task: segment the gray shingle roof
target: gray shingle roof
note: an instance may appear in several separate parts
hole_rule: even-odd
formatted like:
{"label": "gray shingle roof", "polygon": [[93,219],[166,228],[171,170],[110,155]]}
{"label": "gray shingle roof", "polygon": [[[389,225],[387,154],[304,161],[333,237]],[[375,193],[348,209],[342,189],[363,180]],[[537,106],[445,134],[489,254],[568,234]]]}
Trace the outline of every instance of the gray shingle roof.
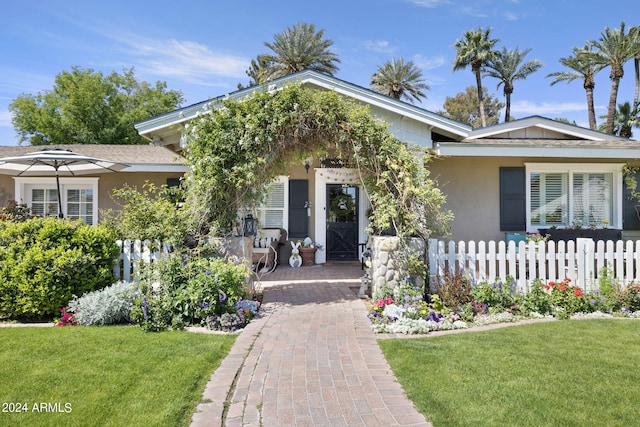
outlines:
{"label": "gray shingle roof", "polygon": [[15,156],[38,151],[43,149],[60,148],[64,148],[80,154],[111,161],[128,164],[151,165],[184,165],[185,159],[178,154],[165,147],[152,145],[97,145],[55,145],[33,146],[0,146],[0,158],[5,157]]}

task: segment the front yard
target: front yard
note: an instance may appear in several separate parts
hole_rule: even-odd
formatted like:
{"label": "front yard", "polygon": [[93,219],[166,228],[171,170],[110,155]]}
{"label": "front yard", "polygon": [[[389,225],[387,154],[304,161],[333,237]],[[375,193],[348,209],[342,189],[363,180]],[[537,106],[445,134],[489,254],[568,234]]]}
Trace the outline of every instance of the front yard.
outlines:
{"label": "front yard", "polygon": [[613,319],[546,322],[477,332],[421,338],[379,340],[380,345],[396,376],[415,405],[435,426],[625,426],[636,425],[640,417],[640,387],[640,331],[637,320]]}
{"label": "front yard", "polygon": [[52,426],[57,425],[90,425],[121,426],[126,425],[183,426],[188,425],[207,381],[226,355],[235,340],[236,335],[210,335],[170,331],[158,333],[145,333],[138,327],[111,326],[107,327],[0,328],[0,403],[0,425]]}

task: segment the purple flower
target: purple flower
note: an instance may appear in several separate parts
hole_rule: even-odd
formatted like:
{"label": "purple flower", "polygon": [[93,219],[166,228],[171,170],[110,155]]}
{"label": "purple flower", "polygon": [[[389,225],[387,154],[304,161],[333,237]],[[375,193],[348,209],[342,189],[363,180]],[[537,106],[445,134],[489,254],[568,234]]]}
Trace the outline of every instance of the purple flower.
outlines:
{"label": "purple flower", "polygon": [[202,302],[198,305],[202,308],[208,308],[209,306],[210,305],[206,302]]}

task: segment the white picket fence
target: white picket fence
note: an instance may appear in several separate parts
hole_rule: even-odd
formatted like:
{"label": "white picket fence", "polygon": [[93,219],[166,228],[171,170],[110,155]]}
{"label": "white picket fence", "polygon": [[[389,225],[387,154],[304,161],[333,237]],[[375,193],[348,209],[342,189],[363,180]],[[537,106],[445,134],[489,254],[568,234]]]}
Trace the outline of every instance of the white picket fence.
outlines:
{"label": "white picket fence", "polygon": [[429,243],[428,252],[431,283],[435,283],[444,277],[445,271],[453,273],[461,272],[474,283],[503,281],[509,276],[515,280],[518,290],[524,292],[528,291],[533,280],[537,278],[546,283],[550,281],[559,281],[565,278],[570,278],[572,283],[586,291],[598,288],[598,279],[603,267],[609,269],[620,285],[627,285],[633,282],[640,283],[640,241],[601,241],[595,242],[591,239],[579,239],[575,242],[521,242],[517,245],[511,240],[508,245],[505,241],[448,242],[431,239]]}
{"label": "white picket fence", "polygon": [[113,270],[114,276],[117,280],[130,281],[134,280],[141,267],[141,263],[149,264],[155,262],[163,256],[171,252],[171,245],[166,243],[162,244],[159,242],[152,242],[148,240],[128,240],[119,240],[115,242],[120,248],[120,254],[114,264]]}

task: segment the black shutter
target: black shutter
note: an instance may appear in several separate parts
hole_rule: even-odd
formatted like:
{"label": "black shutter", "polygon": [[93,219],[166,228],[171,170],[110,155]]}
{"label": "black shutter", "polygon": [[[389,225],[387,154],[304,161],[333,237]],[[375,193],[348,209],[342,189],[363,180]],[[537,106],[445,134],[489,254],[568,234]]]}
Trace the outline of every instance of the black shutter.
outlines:
{"label": "black shutter", "polygon": [[[624,186],[623,193],[623,230],[640,230],[640,218],[639,220],[640,201],[632,197],[629,189]],[[640,171],[635,174],[636,183],[638,183],[638,187],[635,191],[640,191]]]}
{"label": "black shutter", "polygon": [[309,200],[308,191],[308,180],[289,180],[289,223],[288,236],[291,238],[304,238],[308,236],[308,221],[307,208],[305,204]]}
{"label": "black shutter", "polygon": [[501,231],[524,231],[526,228],[526,208],[525,169],[522,167],[500,167],[500,227]]}

